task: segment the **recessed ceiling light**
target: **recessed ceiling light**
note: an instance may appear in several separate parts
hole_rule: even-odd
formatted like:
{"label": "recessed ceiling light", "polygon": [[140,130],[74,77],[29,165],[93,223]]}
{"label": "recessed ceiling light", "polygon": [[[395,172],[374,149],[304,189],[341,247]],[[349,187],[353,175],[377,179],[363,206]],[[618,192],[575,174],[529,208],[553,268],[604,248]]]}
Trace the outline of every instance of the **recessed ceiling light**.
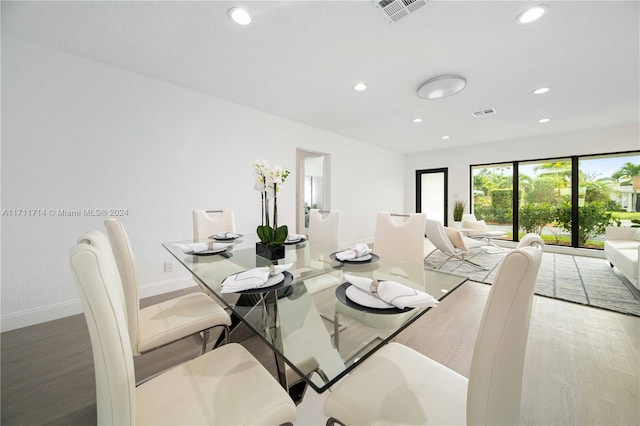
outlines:
{"label": "recessed ceiling light", "polygon": [[540,123],[546,123],[551,121],[551,119],[549,118],[544,118],[537,121]]}
{"label": "recessed ceiling light", "polygon": [[418,89],[417,92],[418,96],[425,99],[438,99],[453,95],[458,93],[464,89],[466,85],[466,80],[462,77],[455,75],[440,75],[432,78],[423,83]]}
{"label": "recessed ceiling light", "polygon": [[248,25],[251,21],[251,17],[248,12],[244,9],[240,8],[234,8],[229,9],[228,14],[231,19],[238,24],[243,25]]}
{"label": "recessed ceiling light", "polygon": [[358,83],[353,86],[354,91],[355,90],[358,91],[362,91],[366,90],[367,87],[366,84],[362,83]]}
{"label": "recessed ceiling light", "polygon": [[537,95],[539,94],[543,94],[549,92],[550,89],[547,87],[541,87],[543,88],[539,88],[533,91],[533,94]]}
{"label": "recessed ceiling light", "polygon": [[424,120],[420,118],[416,118],[411,121],[414,123],[419,123],[423,121]]}
{"label": "recessed ceiling light", "polygon": [[446,135],[442,136],[442,138],[443,140],[447,140],[451,138],[449,137],[451,136]]}
{"label": "recessed ceiling light", "polygon": [[539,19],[549,10],[549,6],[542,4],[543,5],[538,5],[530,8],[521,13],[517,18],[517,22],[520,24],[527,24],[535,21]]}

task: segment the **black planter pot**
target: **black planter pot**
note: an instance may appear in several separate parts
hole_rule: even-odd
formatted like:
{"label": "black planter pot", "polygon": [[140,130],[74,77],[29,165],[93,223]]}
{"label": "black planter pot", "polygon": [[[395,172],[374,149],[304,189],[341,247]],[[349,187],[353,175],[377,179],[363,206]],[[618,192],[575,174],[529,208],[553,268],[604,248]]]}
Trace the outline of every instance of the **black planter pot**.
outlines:
{"label": "black planter pot", "polygon": [[270,260],[274,260],[281,259],[285,257],[285,249],[284,245],[280,246],[268,246],[260,242],[256,242],[256,255],[260,256]]}

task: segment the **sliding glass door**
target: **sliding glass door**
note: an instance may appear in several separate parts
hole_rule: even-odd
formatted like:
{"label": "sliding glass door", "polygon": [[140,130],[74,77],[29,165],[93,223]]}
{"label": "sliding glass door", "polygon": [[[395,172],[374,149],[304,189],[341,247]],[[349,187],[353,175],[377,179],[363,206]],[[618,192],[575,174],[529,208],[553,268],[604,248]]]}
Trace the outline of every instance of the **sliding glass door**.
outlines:
{"label": "sliding glass door", "polygon": [[640,226],[640,152],[618,153],[525,161],[471,166],[473,211],[478,219],[484,219],[490,227],[512,227],[512,234],[508,237],[516,241],[526,233],[533,232],[541,235],[547,244],[599,249],[603,248],[605,230],[607,226]]}

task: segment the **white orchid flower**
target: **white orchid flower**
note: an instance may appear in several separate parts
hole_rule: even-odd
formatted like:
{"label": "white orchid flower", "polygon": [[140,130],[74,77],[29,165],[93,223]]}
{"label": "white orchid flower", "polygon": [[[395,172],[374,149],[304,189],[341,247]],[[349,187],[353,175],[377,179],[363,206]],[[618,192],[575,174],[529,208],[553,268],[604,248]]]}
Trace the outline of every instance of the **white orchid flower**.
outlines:
{"label": "white orchid flower", "polygon": [[255,182],[254,187],[257,191],[262,192],[266,191],[265,190],[265,180],[263,177],[259,176],[257,176]]}
{"label": "white orchid flower", "polygon": [[283,182],[283,171],[281,166],[277,165],[270,171],[270,179],[272,183],[278,184],[282,184]]}

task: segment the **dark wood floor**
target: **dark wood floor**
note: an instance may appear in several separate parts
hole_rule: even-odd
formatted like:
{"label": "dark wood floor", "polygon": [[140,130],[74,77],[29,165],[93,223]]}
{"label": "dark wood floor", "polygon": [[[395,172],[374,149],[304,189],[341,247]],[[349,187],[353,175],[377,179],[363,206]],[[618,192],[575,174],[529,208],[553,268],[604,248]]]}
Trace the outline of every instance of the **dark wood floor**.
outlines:
{"label": "dark wood floor", "polygon": [[[1,334],[1,425],[96,425],[96,395],[93,360],[89,334],[83,314],[7,332]],[[135,358],[136,379],[139,380],[199,355],[201,348],[201,341],[198,336],[193,336]],[[267,347],[239,328],[233,335],[233,341],[239,341],[260,358],[263,363],[271,372],[275,369]],[[143,306],[198,289],[193,288],[142,300]]]}

